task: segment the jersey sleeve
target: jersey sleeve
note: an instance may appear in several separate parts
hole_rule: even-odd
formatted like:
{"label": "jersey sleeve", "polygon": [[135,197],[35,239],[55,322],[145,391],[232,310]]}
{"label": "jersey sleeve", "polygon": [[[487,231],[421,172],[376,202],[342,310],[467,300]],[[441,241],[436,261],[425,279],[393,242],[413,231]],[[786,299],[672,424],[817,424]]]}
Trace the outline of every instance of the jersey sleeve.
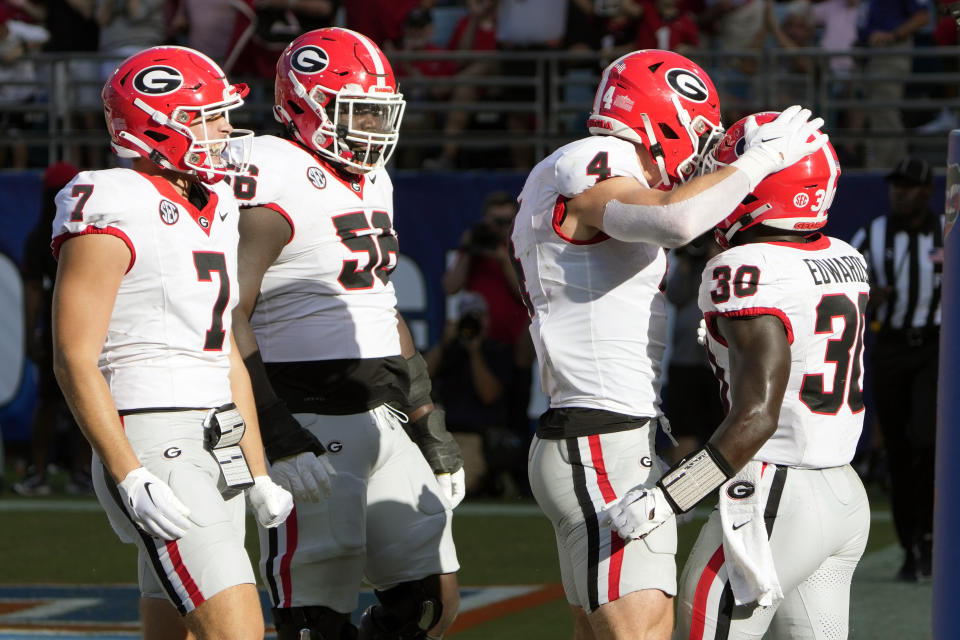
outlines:
{"label": "jersey sleeve", "polygon": [[131,203],[143,202],[143,194],[139,194],[129,180],[122,180],[119,173],[127,170],[83,171],[55,195],[56,213],[52,228],[52,246],[54,257],[58,259],[61,246],[67,240],[75,236],[91,234],[108,234],[119,238],[126,244],[131,254],[127,272],[134,266],[136,254],[133,238],[134,234],[132,226],[135,222],[136,215],[131,215]]}
{"label": "jersey sleeve", "polygon": [[624,141],[608,137],[591,138],[589,143],[572,147],[559,158],[555,165],[555,175],[557,190],[563,197],[571,198],[593,186],[598,182],[609,177],[626,176],[637,178],[645,184],[642,168],[633,145]]}
{"label": "jersey sleeve", "polygon": [[279,206],[291,168],[287,166],[290,162],[285,162],[284,155],[279,147],[278,142],[289,144],[272,136],[259,136],[254,139],[249,168],[250,176],[235,178],[236,182],[235,193],[241,207],[266,206]]}
{"label": "jersey sleeve", "polygon": [[698,300],[706,322],[708,332],[717,342],[727,345],[717,328],[716,321],[719,316],[731,318],[745,318],[769,315],[779,318],[784,325],[789,343],[793,343],[793,329],[788,315],[783,306],[783,300],[789,299],[793,278],[774,263],[767,260],[765,255],[748,244],[723,252],[708,262],[703,272]]}

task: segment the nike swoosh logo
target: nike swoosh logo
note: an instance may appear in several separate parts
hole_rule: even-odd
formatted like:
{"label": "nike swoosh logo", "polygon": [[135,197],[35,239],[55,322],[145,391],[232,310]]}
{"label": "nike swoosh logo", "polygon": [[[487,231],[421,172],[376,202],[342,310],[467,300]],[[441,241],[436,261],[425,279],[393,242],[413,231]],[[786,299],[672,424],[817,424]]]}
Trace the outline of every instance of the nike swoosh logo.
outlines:
{"label": "nike swoosh logo", "polygon": [[752,521],[748,520],[737,524],[734,524],[732,527],[733,530],[737,530]]}
{"label": "nike swoosh logo", "polygon": [[150,489],[152,482],[146,482],[144,485],[144,490],[147,492],[148,496],[153,503],[156,504],[155,500],[153,499],[151,490]]}
{"label": "nike swoosh logo", "polygon": [[766,138],[761,139],[761,143],[763,143],[780,139],[782,137],[780,136],[776,136],[778,137]]}
{"label": "nike swoosh logo", "polygon": [[228,211],[223,211],[223,212],[219,214],[220,219],[223,220],[226,218],[229,213]]}

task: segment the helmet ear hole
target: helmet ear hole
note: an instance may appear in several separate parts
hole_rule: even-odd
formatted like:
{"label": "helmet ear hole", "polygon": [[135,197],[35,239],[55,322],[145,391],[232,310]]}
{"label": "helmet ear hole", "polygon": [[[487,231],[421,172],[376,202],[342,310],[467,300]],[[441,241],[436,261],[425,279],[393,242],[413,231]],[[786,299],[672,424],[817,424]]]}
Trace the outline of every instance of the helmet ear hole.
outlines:
{"label": "helmet ear hole", "polygon": [[304,109],[303,109],[297,104],[291,100],[287,100],[287,106],[293,113],[297,115],[301,115],[305,113]]}
{"label": "helmet ear hole", "polygon": [[679,139],[679,135],[670,127],[666,124],[661,122],[662,123],[658,123],[663,137],[664,139],[675,140]]}
{"label": "helmet ear hole", "polygon": [[163,142],[171,137],[158,131],[152,130],[148,130],[144,132],[144,135],[158,142]]}

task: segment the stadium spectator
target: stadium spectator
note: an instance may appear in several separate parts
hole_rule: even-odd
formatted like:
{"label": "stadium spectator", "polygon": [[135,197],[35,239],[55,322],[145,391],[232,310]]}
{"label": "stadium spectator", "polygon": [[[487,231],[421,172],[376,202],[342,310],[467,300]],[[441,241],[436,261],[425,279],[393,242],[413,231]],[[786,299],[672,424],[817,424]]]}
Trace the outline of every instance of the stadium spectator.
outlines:
{"label": "stadium spectator", "polygon": [[702,315],[696,301],[704,266],[720,250],[713,239],[713,233],[709,232],[670,253],[667,283],[665,294],[667,301],[674,306],[672,339],[665,394],[665,412],[670,422],[672,434],[678,445],[668,451],[670,462],[677,462],[704,444],[723,417],[719,384],[709,364],[706,351],[698,341],[698,329]]}
{"label": "stadium spectator", "polygon": [[643,13],[642,6],[633,0],[621,0],[615,3],[597,3],[593,0],[571,0],[568,6],[564,40],[565,48],[574,51],[592,51],[601,52],[603,56],[599,66],[602,70],[610,61],[621,56],[634,48],[633,43],[639,24],[638,19]]}
{"label": "stadium spectator", "polygon": [[[490,314],[486,300],[478,293],[465,291],[456,295],[455,313],[445,324],[441,340],[424,355],[434,386],[434,396],[445,411],[448,428],[456,435],[467,461],[465,467],[469,472],[466,482],[467,494],[502,496],[506,489],[504,481],[506,475],[519,489],[526,485],[525,453],[528,443],[524,433],[516,433],[509,425],[508,392],[514,384],[514,355],[511,347],[489,337]],[[474,467],[468,462],[480,462]]]}
{"label": "stadium spectator", "polygon": [[[415,6],[405,17],[403,34],[397,46],[390,43],[384,46],[384,52],[395,60],[394,69],[404,88],[404,98],[411,110],[407,112],[404,122],[404,131],[439,131],[443,114],[431,110],[429,103],[443,100],[450,95],[451,87],[417,83],[418,79],[433,79],[453,76],[457,68],[456,63],[446,59],[398,59],[393,56],[394,52],[405,53],[437,53],[445,50],[433,44],[434,26],[431,10]],[[419,168],[424,152],[424,148],[407,145],[400,153],[400,167]]]}
{"label": "stadium spectator", "polygon": [[[907,0],[903,2],[891,2],[887,0],[862,0],[865,4],[859,27],[859,45],[875,50],[865,57],[864,82],[869,101],[886,102],[902,100],[904,95],[904,81],[900,78],[908,75],[912,68],[912,56],[908,53],[885,54],[885,49],[899,49],[913,47],[915,34],[931,21],[929,0]],[[901,109],[895,105],[871,105],[867,117],[868,127],[872,134],[867,140],[865,160],[867,168],[886,169],[898,162],[908,152]]]}
{"label": "stadium spectator", "polygon": [[[810,5],[804,0],[788,5],[782,17],[778,20],[773,0],[764,0],[766,5],[765,26],[772,39],[771,45],[774,50],[778,49],[785,53],[799,53],[798,50],[815,46],[816,29],[810,11]],[[812,102],[816,96],[814,81],[817,70],[814,59],[806,55],[780,55],[778,59],[776,90],[774,94],[776,104],[788,104]]]}
{"label": "stadium spectator", "polygon": [[[0,7],[0,106],[27,105],[37,99],[38,91],[28,83],[38,80],[35,67],[28,54],[39,50],[49,38],[49,33],[42,27],[10,18],[11,12],[10,8]],[[23,169],[28,166],[28,148],[23,139],[24,130],[30,128],[31,124],[27,114],[4,110],[0,115],[0,131],[7,140],[6,144],[0,145],[0,164],[8,168]]]}
{"label": "stadium spectator", "polygon": [[[846,51],[854,47],[858,39],[857,25],[860,3],[866,0],[825,0],[811,5],[811,13],[814,23],[821,32],[819,43],[821,49],[829,51]],[[856,61],[850,55],[832,55],[829,62],[829,68],[834,80],[828,87],[831,96],[839,100],[852,100],[864,94],[856,80],[858,74]],[[866,115],[862,109],[856,108],[842,109],[835,117],[828,116],[828,128],[841,127],[849,130],[860,131],[865,127]],[[835,145],[842,163],[848,158],[851,164],[859,164],[860,148],[856,143],[843,142]]]}
{"label": "stadium spectator", "polygon": [[[497,0],[464,0],[468,12],[457,21],[447,46],[448,51],[466,51],[491,52],[496,50],[496,26]],[[463,81],[454,85],[448,100],[454,103],[473,103],[482,98],[490,99],[494,92],[487,88],[480,87],[472,82],[473,78],[494,73],[499,67],[492,55],[483,60],[471,61],[460,61],[456,63],[456,78]],[[471,126],[471,122],[478,115],[462,110],[447,111],[443,126],[445,141],[439,156],[424,161],[424,169],[435,170],[450,169],[463,164],[459,159],[459,145],[456,138]]]}
{"label": "stadium spectator", "polygon": [[346,27],[365,35],[382,47],[387,46],[389,42],[395,45],[402,39],[405,17],[413,8],[418,7],[429,10],[435,6],[437,0],[343,0]]}
{"label": "stadium spectator", "polygon": [[710,47],[717,52],[747,52],[745,56],[727,55],[720,57],[713,72],[724,106],[724,121],[735,121],[754,110],[753,103],[759,96],[756,83],[762,81],[758,76],[759,67],[757,61],[762,52],[767,35],[764,18],[766,7],[764,0],[705,0],[705,10],[698,16],[701,33],[709,36]]}
{"label": "stadium spectator", "polygon": [[[588,126],[592,136],[564,145],[536,166],[525,182],[511,238],[532,319],[531,330],[540,362],[541,384],[551,406],[541,417],[529,456],[529,474],[533,495],[555,530],[565,594],[572,610],[576,638],[668,638],[671,630],[676,579],[676,526],[671,518],[643,540],[622,542],[615,529],[600,520],[603,507],[638,487],[652,488],[662,473],[653,448],[660,410],[658,373],[666,339],[665,300],[659,288],[667,269],[663,248],[687,244],[728,216],[761,179],[818,149],[826,141],[821,137],[806,141],[822,120],[807,121],[810,112],[796,107],[758,129],[738,163],[707,175],[697,175],[704,155],[721,135],[719,103],[713,83],[700,67],[676,53],[645,49],[615,60],[603,73]],[[655,510],[662,514],[663,497]]]}
{"label": "stadium spectator", "polygon": [[691,50],[700,47],[700,31],[695,19],[690,13],[684,11],[679,0],[656,0],[655,2],[645,1],[640,3],[642,11],[637,30],[634,48],[641,49],[655,48],[668,50],[687,55]]}
{"label": "stadium spectator", "polygon": [[165,20],[166,0],[97,0],[96,18],[100,28],[98,51],[109,58],[101,63],[100,79],[105,81],[117,66],[118,62],[144,49],[165,43],[168,35]]}
{"label": "stadium spectator", "polygon": [[930,207],[934,172],[925,160],[906,156],[886,176],[889,193],[889,213],[874,219],[856,233],[851,242],[866,256],[871,278],[870,304],[876,338],[871,354],[872,395],[887,454],[894,526],[904,554],[904,561],[897,574],[898,579],[911,582],[931,576],[937,393],[941,310],[940,306],[943,262],[943,216],[935,214]]}
{"label": "stadium spectator", "polygon": [[[95,58],[84,56],[98,52],[99,28],[95,16],[96,0],[47,0],[45,25],[50,33],[50,38],[44,47],[45,51],[62,53],[69,52],[76,55],[65,56],[65,60],[54,67],[54,80],[57,95],[66,97],[56,105],[57,115],[64,131],[101,132],[105,133],[100,95],[102,87],[99,64]],[[106,145],[98,142],[67,147],[66,159],[80,166],[90,168],[104,168],[107,162]]]}
{"label": "stadium spectator", "polygon": [[43,3],[39,3],[32,0],[0,0],[0,11],[10,10],[10,19],[28,23],[40,25],[44,22],[46,8]]}
{"label": "stadium spectator", "polygon": [[[439,638],[452,622],[459,606],[456,552],[452,535],[452,510],[464,496],[461,453],[431,400],[429,375],[399,312],[391,276],[400,252],[393,224],[393,188],[385,166],[397,142],[404,104],[387,57],[369,38],[350,30],[334,28],[308,32],[292,42],[277,63],[275,107],[286,129],[286,138],[261,135],[255,139],[251,163],[259,172],[236,186],[245,204],[240,227],[240,303],[234,315],[240,351],[250,371],[271,472],[293,486],[297,508],[291,521],[277,530],[261,530],[261,571],[273,604],[273,617],[280,638],[298,640],[306,627],[313,637],[350,638],[355,631],[350,621],[363,577],[374,586],[378,602],[360,618],[360,638]],[[305,499],[301,485],[334,475],[329,500],[314,505]],[[294,455],[292,465],[273,462]]]}
{"label": "stadium spectator", "polygon": [[[267,527],[281,523],[293,507],[292,495],[269,480],[249,380],[232,334],[231,309],[236,305],[237,245],[239,210],[226,176],[239,177],[243,170],[226,165],[219,154],[229,141],[238,147],[250,142],[251,133],[231,129],[226,113],[243,105],[244,85],[230,85],[219,68],[197,51],[155,46],[122,62],[104,88],[104,110],[115,151],[131,159],[133,168],[82,172],[57,194],[52,246],[59,263],[52,307],[54,367],[59,384],[79,426],[94,448],[92,471],[96,494],[120,540],[138,546],[141,624],[149,638],[263,639],[264,625],[252,567],[244,547],[245,495],[258,522]],[[147,92],[163,80],[167,89],[160,96]]]}
{"label": "stadium spectator", "polygon": [[[61,443],[60,455],[71,473],[65,486],[67,493],[92,493],[89,467],[90,461],[90,447],[69,416],[63,395],[54,376],[51,325],[50,315],[57,265],[50,250],[50,235],[56,212],[54,198],[59,190],[76,176],[78,169],[72,164],[61,162],[50,165],[44,172],[41,215],[26,241],[21,272],[24,285],[26,352],[37,368],[37,390],[36,405],[31,426],[30,459],[26,477],[13,485],[13,490],[20,495],[31,496],[49,495],[51,491],[47,471],[55,443]],[[61,439],[57,436],[63,418],[69,418],[69,428]]]}
{"label": "stadium spectator", "polygon": [[303,33],[314,29],[331,26],[339,8],[339,0],[240,0],[234,3],[239,15],[234,25],[234,33],[227,51],[225,64],[228,72],[256,75],[261,78],[274,78],[277,59],[290,41]]}
{"label": "stadium spectator", "polygon": [[[717,227],[719,241],[728,248],[707,263],[698,299],[706,321],[706,340],[724,391],[727,415],[704,446],[667,474],[644,496],[627,496],[612,515],[631,538],[651,529],[673,513],[685,512],[719,489],[718,507],[703,526],[683,569],[677,601],[677,638],[848,638],[851,579],[867,544],[871,515],[867,494],[851,463],[863,427],[863,323],[869,287],[864,258],[849,244],[816,231],[825,225],[840,169],[833,148],[828,146],[761,181],[737,209]],[[745,119],[733,124],[716,149],[715,159],[723,166],[739,161],[741,149],[752,133]],[[752,116],[761,127],[776,117],[769,112]]]}
{"label": "stadium spectator", "polygon": [[226,59],[238,16],[238,10],[233,0],[172,0],[172,21],[171,29],[174,33],[181,32],[185,33],[185,45],[206,54],[219,64],[223,64]]}

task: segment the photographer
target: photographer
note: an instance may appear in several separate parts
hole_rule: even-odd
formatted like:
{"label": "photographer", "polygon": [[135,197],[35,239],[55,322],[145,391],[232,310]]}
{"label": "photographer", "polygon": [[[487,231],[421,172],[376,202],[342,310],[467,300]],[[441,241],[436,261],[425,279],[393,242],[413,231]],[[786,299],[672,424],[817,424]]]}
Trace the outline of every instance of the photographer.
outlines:
{"label": "photographer", "polygon": [[464,465],[468,475],[466,482],[468,494],[481,490],[495,494],[502,492],[502,476],[504,472],[525,474],[524,450],[526,443],[523,438],[513,435],[508,426],[507,390],[512,386],[514,364],[511,348],[488,336],[489,319],[488,306],[483,297],[474,292],[463,292],[457,296],[456,315],[446,322],[442,339],[425,356],[433,385],[436,402],[445,408],[447,427],[455,434],[466,459],[472,454],[478,460]]}

